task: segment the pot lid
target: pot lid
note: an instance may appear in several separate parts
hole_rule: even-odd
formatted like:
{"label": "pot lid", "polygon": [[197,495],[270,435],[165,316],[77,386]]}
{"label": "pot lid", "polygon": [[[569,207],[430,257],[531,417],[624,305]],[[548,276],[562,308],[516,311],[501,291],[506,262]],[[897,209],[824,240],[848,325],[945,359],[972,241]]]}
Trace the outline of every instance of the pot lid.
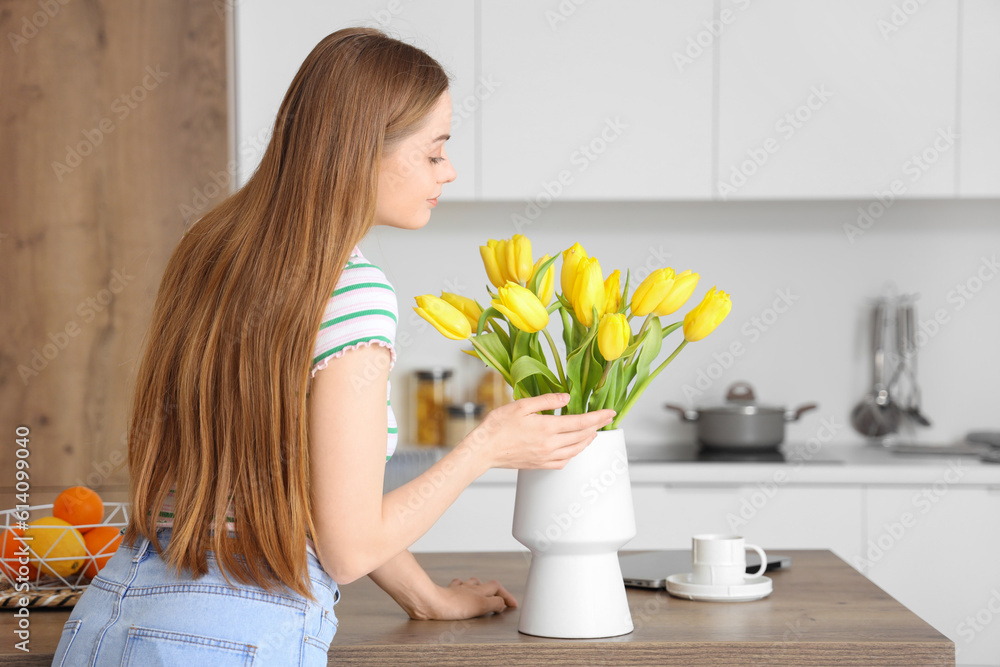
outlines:
{"label": "pot lid", "polygon": [[699,412],[708,413],[750,415],[761,414],[785,414],[785,407],[757,404],[752,386],[748,382],[740,381],[732,384],[726,392],[726,404],[704,408],[700,408]]}

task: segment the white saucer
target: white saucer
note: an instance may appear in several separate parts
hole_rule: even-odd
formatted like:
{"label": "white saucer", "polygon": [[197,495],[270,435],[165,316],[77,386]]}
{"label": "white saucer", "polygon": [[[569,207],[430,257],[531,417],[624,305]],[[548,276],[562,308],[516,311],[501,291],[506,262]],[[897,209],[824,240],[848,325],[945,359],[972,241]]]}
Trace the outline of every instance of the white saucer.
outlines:
{"label": "white saucer", "polygon": [[772,591],[772,580],[766,576],[747,577],[742,584],[702,584],[691,581],[691,573],[669,575],[666,580],[666,590],[673,596],[699,601],[749,601],[761,599],[769,595]]}

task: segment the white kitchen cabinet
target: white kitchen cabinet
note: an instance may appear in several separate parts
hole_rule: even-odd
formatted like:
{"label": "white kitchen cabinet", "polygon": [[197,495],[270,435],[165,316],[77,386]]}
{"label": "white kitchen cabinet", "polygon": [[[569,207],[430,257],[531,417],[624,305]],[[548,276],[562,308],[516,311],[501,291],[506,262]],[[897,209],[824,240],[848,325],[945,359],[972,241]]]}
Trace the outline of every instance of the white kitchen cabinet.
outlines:
{"label": "white kitchen cabinet", "polygon": [[[632,483],[637,535],[624,549],[629,550],[690,548],[690,538],[697,533],[736,533],[767,549],[830,549],[849,562],[861,551],[862,493],[860,487],[802,487],[757,485],[694,487]],[[514,484],[474,484],[465,490],[443,516],[413,547],[413,551],[512,551],[525,549],[511,535],[515,490]]]}
{"label": "white kitchen cabinet", "polygon": [[851,562],[883,589],[952,640],[956,647],[956,662],[960,665],[1000,665],[1000,488],[955,487],[943,476],[941,481],[924,487],[898,488],[871,488],[867,490],[867,536],[861,562]]}
{"label": "white kitchen cabinet", "polygon": [[407,0],[353,0],[349,2],[330,2],[326,0],[285,0],[278,4],[260,0],[243,0],[235,3],[235,58],[238,182],[241,186],[259,163],[282,98],[303,60],[323,37],[341,28],[352,26],[370,26],[421,48],[437,59],[452,77],[450,89],[453,103],[452,137],[447,144],[448,154],[458,173],[457,180],[445,187],[444,200],[469,200],[474,194],[474,144],[477,92],[483,84],[476,80],[474,68],[474,43],[475,27],[474,4],[463,0],[435,0],[431,2],[414,2]]}
{"label": "white kitchen cabinet", "polygon": [[690,549],[692,536],[701,533],[738,534],[767,550],[796,549],[829,549],[847,561],[859,552],[861,547],[862,492],[859,487],[829,487],[819,486],[799,487],[770,484],[698,487],[633,484],[637,530],[637,536],[625,549]]}
{"label": "white kitchen cabinet", "polygon": [[515,494],[515,484],[474,484],[466,489],[438,521],[410,549],[414,552],[447,552],[514,551],[527,550],[511,536]]}
{"label": "white kitchen cabinet", "polygon": [[959,194],[964,197],[1000,197],[1000,130],[1000,25],[1000,0],[965,0],[962,5],[960,92],[959,105],[960,120],[959,127],[960,139]]}
{"label": "white kitchen cabinet", "polygon": [[[718,159],[715,194],[724,199],[811,198],[882,198],[951,196],[955,195],[956,151],[957,3],[900,3],[896,0],[853,0],[823,3],[775,0],[766,3],[722,0],[722,10],[732,11],[732,19],[720,39]],[[979,68],[982,77],[998,77],[995,69]]]}
{"label": "white kitchen cabinet", "polygon": [[705,49],[689,64],[675,65],[674,54],[685,49],[688,39],[697,37],[712,19],[713,2],[705,0],[677,3],[649,0],[626,3],[538,3],[533,0],[487,1],[481,3],[481,76],[498,84],[495,91],[482,102],[481,199],[526,200],[520,215],[530,221],[554,199],[707,199],[711,193],[712,49]]}

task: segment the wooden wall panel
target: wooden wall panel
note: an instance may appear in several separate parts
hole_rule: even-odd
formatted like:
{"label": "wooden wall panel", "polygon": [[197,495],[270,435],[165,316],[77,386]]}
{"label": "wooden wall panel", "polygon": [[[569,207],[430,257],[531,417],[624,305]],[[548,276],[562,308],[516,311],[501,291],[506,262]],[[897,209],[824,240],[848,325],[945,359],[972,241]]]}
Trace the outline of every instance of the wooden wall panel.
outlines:
{"label": "wooden wall panel", "polygon": [[159,282],[171,252],[191,220],[222,195],[211,179],[225,173],[228,159],[226,41],[229,0],[144,0],[138,3],[109,0],[0,0],[0,237],[0,509],[13,505],[15,429],[23,425],[30,429],[32,503],[50,502],[53,490],[82,482],[118,497],[127,479],[124,469],[126,417],[137,364]]}

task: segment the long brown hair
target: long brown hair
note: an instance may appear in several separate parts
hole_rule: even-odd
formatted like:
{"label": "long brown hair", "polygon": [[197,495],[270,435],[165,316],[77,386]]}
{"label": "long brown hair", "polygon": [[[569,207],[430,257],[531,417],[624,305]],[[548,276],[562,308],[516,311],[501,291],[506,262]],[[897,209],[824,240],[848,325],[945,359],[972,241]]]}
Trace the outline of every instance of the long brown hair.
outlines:
{"label": "long brown hair", "polygon": [[[192,225],[171,256],[158,291],[138,373],[128,427],[131,517],[124,537],[127,544],[144,535],[160,551],[155,527],[168,490],[175,488],[173,530],[165,556],[178,572],[187,568],[195,577],[207,572],[206,549],[214,550],[224,576],[275,591],[278,583],[312,598],[305,551],[307,532],[315,537],[309,489],[309,441],[306,397],[313,350],[325,306],[352,251],[373,225],[381,158],[420,127],[449,83],[441,65],[421,50],[368,28],[347,28],[325,37],[305,59],[280,105],[270,143],[249,182]],[[222,529],[228,515],[235,520],[235,538]]]}

